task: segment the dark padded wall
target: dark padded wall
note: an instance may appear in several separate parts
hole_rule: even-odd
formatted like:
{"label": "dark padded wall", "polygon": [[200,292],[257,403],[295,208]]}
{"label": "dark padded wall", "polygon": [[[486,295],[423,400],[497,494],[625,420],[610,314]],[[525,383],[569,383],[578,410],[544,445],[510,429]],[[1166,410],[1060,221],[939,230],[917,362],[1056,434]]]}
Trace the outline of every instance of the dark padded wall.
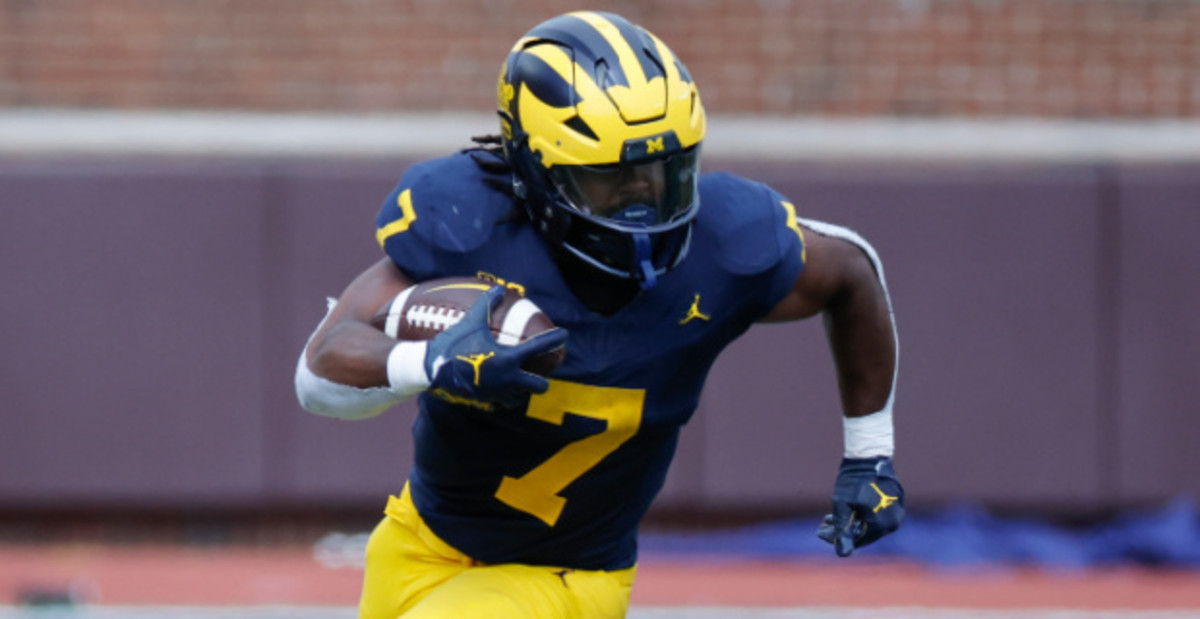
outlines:
{"label": "dark padded wall", "polygon": [[0,418],[0,494],[5,502],[62,504],[100,502],[142,503],[255,500],[261,490],[263,463],[272,456],[263,451],[263,290],[267,280],[263,260],[263,186],[259,176],[220,166],[197,169],[152,169],[85,165],[6,166],[0,172],[0,273],[3,356],[0,367],[3,414]]}
{"label": "dark padded wall", "polygon": [[[1100,499],[1103,482],[1096,466],[1100,428],[1095,420],[1099,388],[1096,369],[1098,355],[1097,188],[1095,171],[1084,167],[1040,168],[911,167],[865,166],[791,171],[779,165],[741,170],[763,176],[794,201],[805,217],[846,225],[868,238],[882,256],[901,335],[901,363],[897,404],[898,454],[905,480],[924,501],[967,497],[993,502],[1074,503]],[[810,417],[838,414],[831,368],[807,380],[807,366],[829,364],[822,339],[810,337],[795,346],[803,357],[792,384],[817,396],[780,411],[791,418],[771,442],[793,441],[800,454],[785,455],[777,472],[761,479],[763,493],[796,477],[795,471],[820,470],[818,496],[828,492],[833,460],[840,452],[840,426],[810,426]],[[772,428],[730,420],[722,432],[746,438],[739,451],[747,451]],[[760,346],[772,348],[779,364],[789,360],[787,339],[767,335]],[[779,390],[755,395],[763,408],[779,400]],[[741,458],[729,449],[723,459],[730,467]],[[740,396],[731,389],[722,391],[734,406]],[[748,360],[729,367],[750,367]]]}
{"label": "dark padded wall", "polygon": [[410,403],[368,422],[346,422],[309,415],[297,406],[291,386],[295,365],[301,346],[324,314],[326,297],[336,297],[356,274],[383,256],[374,239],[374,217],[381,203],[398,178],[402,163],[395,166],[358,169],[310,169],[276,178],[279,199],[275,218],[282,224],[271,242],[276,242],[278,294],[275,310],[284,322],[276,328],[268,392],[270,423],[275,433],[269,481],[271,494],[303,502],[340,503],[369,500],[381,507],[386,493],[397,491],[407,473],[411,452],[409,426],[416,408]]}
{"label": "dark padded wall", "polygon": [[[324,311],[324,297],[336,296],[353,275],[381,256],[372,236],[374,215],[405,161],[130,160],[0,160],[0,474],[0,507],[143,506],[380,507],[384,495],[399,488],[411,458],[411,404],[368,422],[348,423],[311,416],[295,405],[291,383],[296,354]],[[1200,491],[1188,465],[1198,428],[1200,345],[1200,250],[1191,239],[1200,228],[1200,168],[1193,166],[763,164],[709,162],[767,182],[792,199],[802,216],[850,226],[871,240],[883,258],[902,337],[897,417],[899,466],[914,506],[961,500],[1049,509],[1139,504]],[[820,320],[756,327],[719,359],[659,502],[660,507],[700,506],[727,510],[823,506],[842,450],[837,392]]]}
{"label": "dark padded wall", "polygon": [[1120,170],[1117,221],[1120,231],[1113,249],[1117,256],[1116,328],[1111,331],[1117,351],[1112,392],[1114,434],[1110,453],[1115,462],[1107,465],[1117,472],[1116,489],[1122,501],[1146,502],[1177,494],[1200,495],[1200,476],[1196,475],[1196,450],[1200,443],[1200,247],[1196,238],[1200,230],[1200,170],[1194,167],[1134,168]]}

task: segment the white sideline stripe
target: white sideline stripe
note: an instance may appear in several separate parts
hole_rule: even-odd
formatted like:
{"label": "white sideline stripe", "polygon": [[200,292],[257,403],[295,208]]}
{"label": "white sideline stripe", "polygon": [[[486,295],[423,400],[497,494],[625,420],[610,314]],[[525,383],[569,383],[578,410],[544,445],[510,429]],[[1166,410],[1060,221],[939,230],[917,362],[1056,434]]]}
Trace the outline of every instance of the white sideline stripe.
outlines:
{"label": "white sideline stripe", "polygon": [[530,319],[536,314],[540,312],[539,308],[532,302],[522,297],[510,307],[501,326],[501,330],[497,337],[497,343],[508,346],[517,345]]}
{"label": "white sideline stripe", "polygon": [[[627,619],[726,619],[730,617],[742,619],[956,619],[963,617],[990,619],[1180,619],[1196,616],[1196,609],[1160,610],[1156,611],[1120,610],[1107,611],[1064,609],[1020,609],[990,610],[967,608],[890,607],[880,608],[828,607],[774,608],[698,606],[656,607],[632,606]],[[49,619],[54,618],[89,619],[353,619],[358,615],[353,606],[305,606],[281,605],[201,607],[175,606],[132,606],[82,605],[57,608],[27,608],[0,606],[0,619]]]}
{"label": "white sideline stripe", "polygon": [[[498,132],[494,114],[461,112],[398,114],[276,114],[222,111],[100,111],[45,108],[0,111],[0,155],[129,154],[232,156],[336,157],[425,156],[444,154],[468,146],[470,136]],[[1084,121],[1019,118],[991,120],[938,119],[778,117],[732,115],[711,117],[704,153],[717,158],[767,160],[912,159],[923,160],[1200,161],[1200,120]]]}

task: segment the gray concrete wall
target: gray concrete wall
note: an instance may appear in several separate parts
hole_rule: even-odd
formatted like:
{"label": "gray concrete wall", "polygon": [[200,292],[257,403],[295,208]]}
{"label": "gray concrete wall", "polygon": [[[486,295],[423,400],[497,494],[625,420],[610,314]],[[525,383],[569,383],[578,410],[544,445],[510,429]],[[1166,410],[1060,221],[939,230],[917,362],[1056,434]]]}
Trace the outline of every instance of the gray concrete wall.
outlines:
{"label": "gray concrete wall", "polygon": [[[403,481],[411,454],[411,405],[364,423],[339,422],[305,414],[294,402],[290,380],[297,352],[324,311],[324,296],[337,295],[353,275],[380,256],[372,236],[375,210],[407,162],[398,160],[141,159],[0,159],[0,487],[0,509],[53,507],[356,506],[373,509]],[[1200,245],[1200,166],[845,163],[830,165],[716,161],[706,167],[731,169],[767,182],[792,198],[802,216],[850,226],[872,240],[884,259],[902,337],[900,384],[897,402],[898,466],[914,507],[968,499],[996,506],[1071,509],[1134,505],[1200,492],[1191,456],[1200,434],[1200,322]],[[696,506],[725,510],[824,506],[842,447],[833,370],[819,322],[758,327],[727,351],[716,367],[658,506]]]}

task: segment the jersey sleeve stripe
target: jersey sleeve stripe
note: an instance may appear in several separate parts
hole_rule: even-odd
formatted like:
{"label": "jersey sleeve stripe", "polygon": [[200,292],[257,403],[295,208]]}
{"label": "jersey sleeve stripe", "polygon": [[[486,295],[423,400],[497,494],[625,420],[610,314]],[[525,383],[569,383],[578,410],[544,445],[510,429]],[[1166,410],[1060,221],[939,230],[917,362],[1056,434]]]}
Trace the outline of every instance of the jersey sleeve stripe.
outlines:
{"label": "jersey sleeve stripe", "polygon": [[801,261],[806,263],[807,259],[805,241],[803,231],[799,224],[794,205],[786,200],[781,203],[786,212],[787,218],[787,227],[794,231],[799,238],[801,245]]}

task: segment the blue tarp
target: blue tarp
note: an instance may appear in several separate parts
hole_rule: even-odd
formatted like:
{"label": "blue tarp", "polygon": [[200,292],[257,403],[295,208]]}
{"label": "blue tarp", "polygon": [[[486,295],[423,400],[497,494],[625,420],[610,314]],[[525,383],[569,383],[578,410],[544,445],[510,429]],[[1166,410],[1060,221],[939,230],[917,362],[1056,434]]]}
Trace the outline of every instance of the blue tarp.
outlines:
{"label": "blue tarp", "polygon": [[[1160,509],[1126,514],[1103,524],[1082,528],[1070,528],[1032,519],[1007,519],[997,517],[978,507],[961,506],[926,515],[910,515],[899,532],[861,550],[861,555],[910,560],[932,565],[959,566],[977,564],[993,564],[1071,568],[1127,564],[1200,569],[1200,511],[1192,499],[1180,499]],[[832,556],[832,547],[815,537],[818,519],[801,519],[705,533],[643,533],[639,541],[644,554],[697,554],[782,559]]]}

